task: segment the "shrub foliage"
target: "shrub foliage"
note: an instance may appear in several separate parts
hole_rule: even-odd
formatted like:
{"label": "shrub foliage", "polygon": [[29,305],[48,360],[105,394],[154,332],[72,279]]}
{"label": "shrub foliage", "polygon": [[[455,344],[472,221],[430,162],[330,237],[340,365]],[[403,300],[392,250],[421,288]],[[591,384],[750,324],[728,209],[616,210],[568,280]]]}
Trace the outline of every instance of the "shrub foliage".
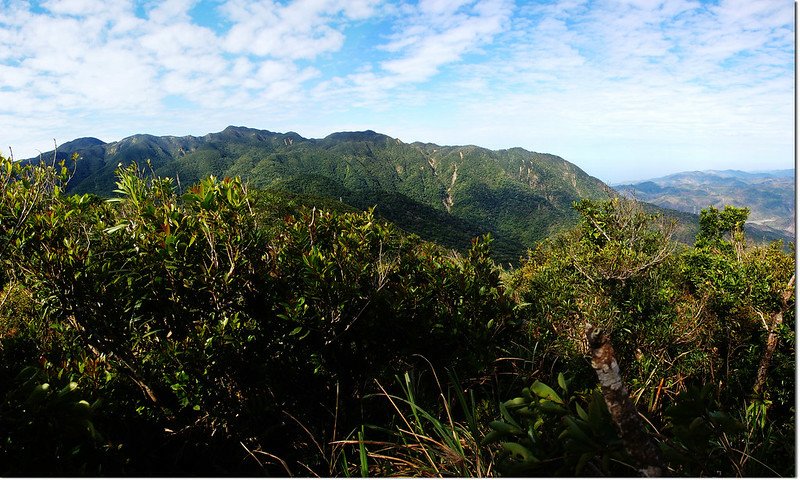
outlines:
{"label": "shrub foliage", "polygon": [[372,211],[336,211],[316,201],[250,191],[238,178],[206,178],[184,191],[171,179],[154,176],[135,164],[119,169],[114,198],[64,194],[70,172],[63,164],[22,164],[0,157],[0,474],[188,474],[354,475],[637,474],[613,426],[585,355],[584,323],[596,324],[610,333],[632,398],[675,475],[791,475],[794,462],[794,262],[781,245],[748,245],[742,231],[747,209],[704,210],[696,244],[682,247],[672,240],[674,226],[622,199],[577,202],[580,226],[534,245],[518,270],[503,270],[490,259],[491,237],[479,237],[463,253],[448,251],[377,219]]}

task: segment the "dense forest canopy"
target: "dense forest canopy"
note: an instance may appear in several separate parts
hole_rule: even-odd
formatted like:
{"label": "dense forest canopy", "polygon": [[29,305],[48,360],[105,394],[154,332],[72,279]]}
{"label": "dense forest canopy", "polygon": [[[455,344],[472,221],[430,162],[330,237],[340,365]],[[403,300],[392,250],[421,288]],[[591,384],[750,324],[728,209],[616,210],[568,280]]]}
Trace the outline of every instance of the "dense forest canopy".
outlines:
{"label": "dense forest canopy", "polygon": [[[643,470],[671,475],[786,476],[795,475],[795,328],[794,245],[750,243],[742,231],[748,209],[729,207],[702,211],[693,245],[675,242],[676,224],[623,198],[576,199],[573,204],[577,225],[530,244],[518,268],[505,269],[492,260],[492,236],[478,236],[460,253],[426,241],[377,217],[374,211],[347,207],[337,202],[255,188],[235,177],[204,177],[188,187],[134,163],[118,168],[111,198],[66,191],[72,163],[21,163],[0,159],[0,474],[168,475],[199,474],[350,476],[637,475]],[[609,389],[602,361],[618,366],[625,387]]]}

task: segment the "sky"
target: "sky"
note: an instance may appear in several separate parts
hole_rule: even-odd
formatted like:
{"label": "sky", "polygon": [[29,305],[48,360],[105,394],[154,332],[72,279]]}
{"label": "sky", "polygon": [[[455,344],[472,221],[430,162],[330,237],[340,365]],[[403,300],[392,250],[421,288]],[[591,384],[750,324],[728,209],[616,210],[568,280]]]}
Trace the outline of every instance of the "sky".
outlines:
{"label": "sky", "polygon": [[50,0],[42,1],[0,0],[0,152],[18,159],[31,157],[75,138],[91,136],[110,142],[138,133],[199,136],[235,125],[320,138],[337,131],[374,130],[408,142],[419,141],[448,145],[477,145],[493,149],[517,147],[558,155],[608,183],[645,179],[688,170],[725,169],[760,170],[794,168],[794,4],[788,0],[533,0],[421,0],[417,1],[335,0],[254,1],[244,0]]}

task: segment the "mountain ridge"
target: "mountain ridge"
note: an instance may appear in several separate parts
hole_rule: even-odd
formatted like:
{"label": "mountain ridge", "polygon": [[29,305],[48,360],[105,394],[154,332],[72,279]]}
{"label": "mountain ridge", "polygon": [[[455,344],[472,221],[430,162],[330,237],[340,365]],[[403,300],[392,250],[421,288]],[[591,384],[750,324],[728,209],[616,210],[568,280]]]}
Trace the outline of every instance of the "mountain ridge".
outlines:
{"label": "mountain ridge", "polygon": [[749,223],[785,231],[788,235],[795,236],[794,169],[786,169],[757,172],[749,172],[738,170],[713,170],[680,172],[662,177],[625,184],[615,184],[614,188],[622,194],[660,206],[690,213],[697,213],[702,209],[711,206],[722,208],[727,204],[750,208]]}
{"label": "mountain ridge", "polygon": [[[209,175],[241,177],[258,189],[279,190],[311,198],[327,197],[359,209],[375,207],[378,214],[407,231],[450,248],[464,249],[476,235],[491,233],[495,238],[494,247],[498,261],[515,263],[536,242],[578,221],[572,203],[582,198],[606,199],[611,187],[557,155],[529,151],[520,147],[492,150],[474,145],[443,146],[428,142],[404,142],[397,138],[370,130],[332,133],[321,139],[306,138],[294,132],[283,133],[240,126],[229,126],[221,131],[198,136],[160,136],[137,134],[106,144],[98,140],[77,139],[42,157],[69,160],[73,148],[80,156],[67,191],[111,196],[115,187],[115,171],[119,165],[148,162],[154,174],[176,178],[179,184],[188,186]],[[685,230],[684,240],[691,241],[693,224]],[[675,213],[686,224],[696,223]]]}

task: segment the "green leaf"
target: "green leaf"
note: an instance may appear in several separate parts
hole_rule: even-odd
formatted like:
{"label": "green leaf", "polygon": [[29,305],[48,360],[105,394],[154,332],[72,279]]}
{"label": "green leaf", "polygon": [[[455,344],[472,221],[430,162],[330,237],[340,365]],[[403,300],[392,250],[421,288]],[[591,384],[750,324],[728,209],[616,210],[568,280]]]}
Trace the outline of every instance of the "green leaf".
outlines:
{"label": "green leaf", "polygon": [[600,448],[598,444],[588,436],[573,418],[569,416],[565,416],[563,419],[566,428],[559,436],[559,438],[564,438],[569,437],[582,444],[596,448]]}
{"label": "green leaf", "polygon": [[75,382],[70,382],[67,386],[63,387],[58,393],[59,398],[60,397],[64,397],[74,392],[77,388],[78,384]]}
{"label": "green leaf", "polygon": [[535,457],[532,452],[522,445],[518,443],[514,442],[505,442],[501,444],[503,448],[509,452],[513,456],[523,461],[528,461],[539,462],[540,460]]}
{"label": "green leaf", "polygon": [[522,397],[517,397],[512,399],[505,402],[504,405],[507,407],[519,407],[527,405],[531,402]]}
{"label": "green leaf", "polygon": [[567,391],[567,387],[565,379],[564,374],[559,372],[557,382],[558,380],[558,384],[564,393],[568,392]]}
{"label": "green leaf", "polygon": [[744,429],[742,423],[728,415],[727,413],[720,411],[710,411],[709,415],[711,422],[722,427],[726,433],[734,433]]}
{"label": "green leaf", "polygon": [[705,421],[702,417],[697,417],[690,423],[689,428],[689,430],[693,432],[697,430],[699,428],[704,425]]}
{"label": "green leaf", "polygon": [[73,405],[73,408],[76,414],[80,416],[88,416],[91,412],[91,405],[85,400],[80,400]]}
{"label": "green leaf", "polygon": [[579,417],[583,420],[588,422],[589,421],[589,417],[587,413],[580,405],[576,403],[575,406]]}
{"label": "green leaf", "polygon": [[123,229],[127,227],[129,225],[126,223],[122,223],[116,225],[112,227],[107,228],[103,231],[107,234],[111,234]]}
{"label": "green leaf", "polygon": [[498,440],[504,437],[506,434],[497,430],[493,430],[486,434],[483,438],[480,443],[480,444],[485,446]]}
{"label": "green leaf", "polygon": [[561,405],[548,399],[540,399],[539,404],[540,409],[546,412],[560,414],[565,414],[569,412]]}
{"label": "green leaf", "polygon": [[504,434],[514,434],[518,435],[523,433],[522,430],[517,427],[513,426],[501,421],[492,421],[489,425],[493,430]]}
{"label": "green leaf", "polygon": [[366,445],[364,443],[364,438],[363,425],[362,430],[358,432],[359,447],[359,451],[360,471],[361,476],[365,478],[369,476],[369,470],[368,466]]}
{"label": "green leaf", "polygon": [[30,394],[26,401],[29,405],[37,402],[46,395],[49,390],[50,385],[47,383],[42,383],[44,384],[37,385]]}
{"label": "green leaf", "polygon": [[556,403],[560,404],[564,403],[560,396],[549,386],[537,380],[531,387],[531,389],[535,394],[541,398],[544,398]]}
{"label": "green leaf", "polygon": [[580,475],[581,471],[582,471],[586,464],[594,455],[588,452],[582,454],[579,459],[576,465],[575,472],[576,476]]}
{"label": "green leaf", "polygon": [[531,391],[528,387],[526,387],[522,389],[522,395],[526,400],[526,401],[530,402],[534,399],[533,398]]}

